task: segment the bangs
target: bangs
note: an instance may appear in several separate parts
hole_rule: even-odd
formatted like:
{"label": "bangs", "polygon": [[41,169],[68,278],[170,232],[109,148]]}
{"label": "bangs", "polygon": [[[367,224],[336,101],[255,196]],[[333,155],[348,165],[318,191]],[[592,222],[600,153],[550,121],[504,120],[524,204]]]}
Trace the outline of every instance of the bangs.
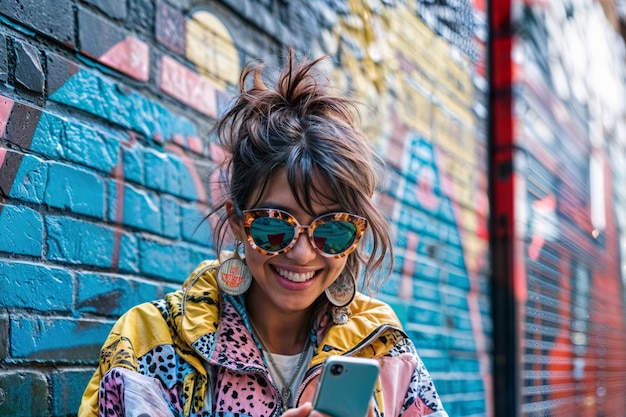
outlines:
{"label": "bangs", "polygon": [[313,208],[315,204],[323,206],[339,206],[339,209],[351,212],[355,212],[353,201],[354,190],[339,177],[333,167],[325,167],[313,162],[313,157],[307,152],[303,152],[299,158],[295,159],[289,159],[285,165],[285,169],[290,189],[298,205],[310,215],[315,216],[321,214],[315,212]]}

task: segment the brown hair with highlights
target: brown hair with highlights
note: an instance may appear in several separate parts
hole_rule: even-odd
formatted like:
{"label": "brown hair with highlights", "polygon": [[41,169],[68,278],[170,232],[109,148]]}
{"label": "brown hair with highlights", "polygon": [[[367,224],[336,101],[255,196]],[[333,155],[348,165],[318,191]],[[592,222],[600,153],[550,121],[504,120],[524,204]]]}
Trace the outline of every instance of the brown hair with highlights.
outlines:
{"label": "brown hair with highlights", "polygon": [[[273,174],[280,169],[285,169],[291,190],[301,208],[315,218],[312,202],[331,201],[339,205],[342,210],[365,217],[369,224],[366,242],[361,242],[360,248],[349,255],[344,273],[350,274],[354,279],[363,278],[362,287],[368,290],[377,289],[391,272],[393,260],[393,247],[386,217],[375,207],[372,200],[383,163],[357,125],[355,102],[347,97],[331,93],[328,81],[316,67],[325,58],[296,60],[294,52],[291,48],[275,83],[267,81],[266,65],[261,62],[248,64],[242,72],[240,79],[240,92],[233,104],[219,119],[214,127],[218,142],[226,152],[226,159],[222,162],[223,201],[215,202],[209,215],[221,212],[214,236],[215,249],[220,253],[227,235],[227,215],[223,209],[227,200],[232,200],[239,210],[253,208]],[[332,195],[325,194],[317,185],[321,178],[328,185]]]}

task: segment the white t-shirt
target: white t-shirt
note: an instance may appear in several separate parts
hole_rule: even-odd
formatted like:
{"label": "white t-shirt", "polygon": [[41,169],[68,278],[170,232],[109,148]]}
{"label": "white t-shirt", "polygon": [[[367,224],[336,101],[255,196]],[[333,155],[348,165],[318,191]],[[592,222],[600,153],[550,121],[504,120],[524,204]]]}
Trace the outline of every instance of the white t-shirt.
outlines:
{"label": "white t-shirt", "polygon": [[[280,373],[288,383],[294,376],[294,379],[290,387],[291,394],[289,407],[293,406],[293,400],[294,402],[298,390],[303,380],[310,361],[314,352],[314,347],[311,343],[306,352],[301,353],[307,356],[303,359],[302,365],[298,372],[295,376],[293,374],[296,370],[301,354],[289,355],[276,354],[269,353],[263,350],[263,354],[267,357],[268,354],[271,354],[273,361],[279,369]],[[280,391],[285,387],[271,360],[267,360],[267,361],[272,378]]]}

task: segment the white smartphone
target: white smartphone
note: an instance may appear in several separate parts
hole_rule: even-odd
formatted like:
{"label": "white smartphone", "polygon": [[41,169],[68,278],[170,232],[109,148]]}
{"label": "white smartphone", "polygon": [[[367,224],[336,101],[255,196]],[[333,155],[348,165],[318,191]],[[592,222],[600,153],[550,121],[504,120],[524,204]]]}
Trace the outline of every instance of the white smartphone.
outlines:
{"label": "white smartphone", "polygon": [[371,359],[341,356],[329,356],[323,364],[321,375],[318,380],[313,400],[313,409],[320,411],[333,417],[365,417],[367,413],[379,372],[379,364],[375,359]]}

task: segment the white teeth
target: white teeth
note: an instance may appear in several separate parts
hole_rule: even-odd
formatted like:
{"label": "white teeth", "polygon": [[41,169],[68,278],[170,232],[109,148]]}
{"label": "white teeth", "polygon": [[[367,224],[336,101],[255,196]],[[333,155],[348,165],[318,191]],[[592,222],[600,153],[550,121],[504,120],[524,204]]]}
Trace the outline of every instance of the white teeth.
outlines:
{"label": "white teeth", "polygon": [[315,271],[304,273],[295,273],[291,271],[283,270],[276,267],[276,272],[281,276],[291,281],[296,282],[304,282],[310,279],[315,275]]}

